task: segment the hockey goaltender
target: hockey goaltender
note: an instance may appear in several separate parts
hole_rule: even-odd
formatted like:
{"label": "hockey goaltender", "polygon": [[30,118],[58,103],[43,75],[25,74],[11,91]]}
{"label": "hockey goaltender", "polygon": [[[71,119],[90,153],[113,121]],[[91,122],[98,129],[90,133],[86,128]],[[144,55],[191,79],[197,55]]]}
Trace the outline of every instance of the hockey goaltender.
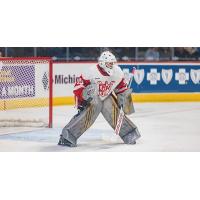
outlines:
{"label": "hockey goaltender", "polygon": [[[72,147],[76,147],[78,138],[92,125],[97,118],[101,112],[105,119],[116,132],[117,129],[117,132],[125,144],[136,144],[136,140],[141,136],[136,126],[126,115],[131,115],[134,111],[134,109],[131,97],[132,90],[128,88],[127,84],[125,81],[124,75],[121,69],[117,64],[116,58],[110,51],[104,51],[100,56],[97,64],[92,67],[86,72],[81,75],[79,81],[75,83],[74,90],[74,95],[75,95],[78,112],[63,129],[59,140],[58,145],[60,145]],[[124,114],[120,116],[121,112]]]}

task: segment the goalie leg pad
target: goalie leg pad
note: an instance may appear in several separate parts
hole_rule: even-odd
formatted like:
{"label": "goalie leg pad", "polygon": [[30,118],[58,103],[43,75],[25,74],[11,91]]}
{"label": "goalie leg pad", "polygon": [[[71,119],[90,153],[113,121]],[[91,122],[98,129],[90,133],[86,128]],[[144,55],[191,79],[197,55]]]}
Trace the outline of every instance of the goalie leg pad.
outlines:
{"label": "goalie leg pad", "polygon": [[127,135],[121,136],[121,137],[125,144],[136,144],[136,140],[140,137],[140,134],[137,128],[135,128],[135,129],[131,131],[132,132],[125,134]]}
{"label": "goalie leg pad", "polygon": [[[119,109],[116,97],[113,96],[115,95],[112,95],[110,96],[104,100],[102,110],[102,114],[106,120],[110,125],[113,129],[115,129],[117,122],[118,117],[120,112],[120,109]],[[129,144],[134,144],[135,141],[139,138],[140,138],[140,134],[136,126],[131,120],[126,117],[128,116],[124,116],[124,117],[121,128],[119,134],[119,135],[124,142],[124,143]]]}
{"label": "goalie leg pad", "polygon": [[132,141],[136,141],[138,138],[142,137],[141,136],[138,130],[136,125],[129,119],[125,116],[121,127],[120,132],[119,134],[122,139],[125,142],[123,143],[130,144],[134,142]]}
{"label": "goalie leg pad", "polygon": [[117,104],[116,97],[115,99],[114,95],[112,95],[108,97],[103,101],[102,114],[106,120],[113,129],[115,129],[117,122],[118,116],[120,112],[120,110]]}
{"label": "goalie leg pad", "polygon": [[102,103],[98,97],[96,97],[91,101],[89,106],[87,107],[82,111],[78,114],[74,116],[68,124],[63,128],[61,136],[68,141],[74,145],[78,144],[77,143],[77,140],[94,122],[98,116],[101,111],[102,107]]}

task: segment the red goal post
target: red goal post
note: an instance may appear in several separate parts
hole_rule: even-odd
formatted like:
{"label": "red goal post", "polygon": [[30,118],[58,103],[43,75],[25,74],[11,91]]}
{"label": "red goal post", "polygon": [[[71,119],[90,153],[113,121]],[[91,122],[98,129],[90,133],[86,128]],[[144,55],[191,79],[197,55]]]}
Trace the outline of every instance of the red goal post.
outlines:
{"label": "red goal post", "polygon": [[52,127],[53,119],[53,69],[52,62],[51,58],[47,57],[33,57],[21,58],[0,58],[0,127],[15,126],[19,126]]}

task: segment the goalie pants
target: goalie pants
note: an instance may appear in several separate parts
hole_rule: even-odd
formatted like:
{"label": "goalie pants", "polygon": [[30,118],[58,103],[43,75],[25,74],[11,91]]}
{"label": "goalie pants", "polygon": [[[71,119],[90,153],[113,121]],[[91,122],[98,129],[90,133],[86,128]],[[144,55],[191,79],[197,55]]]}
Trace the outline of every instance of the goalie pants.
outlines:
{"label": "goalie pants", "polygon": [[[94,98],[86,108],[73,117],[69,123],[63,128],[62,132],[62,136],[70,142],[75,145],[76,145],[77,141],[78,138],[94,123],[100,113],[102,113],[103,116],[113,129],[115,129],[117,122],[118,116],[120,112],[120,110],[117,103],[117,99],[112,95],[108,97],[103,101],[100,100],[99,97]],[[122,124],[119,134],[119,135],[124,142],[124,143],[129,144],[134,143],[136,139],[140,138],[140,134],[135,124],[125,115]]]}

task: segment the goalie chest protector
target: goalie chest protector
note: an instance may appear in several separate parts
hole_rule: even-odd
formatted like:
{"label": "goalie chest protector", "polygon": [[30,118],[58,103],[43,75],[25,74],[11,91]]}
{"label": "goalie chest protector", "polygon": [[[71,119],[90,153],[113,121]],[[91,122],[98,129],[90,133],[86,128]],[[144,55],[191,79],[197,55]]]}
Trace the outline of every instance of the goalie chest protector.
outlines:
{"label": "goalie chest protector", "polygon": [[100,70],[98,65],[90,67],[89,71],[83,73],[83,77],[88,80],[89,80],[97,85],[97,91],[99,96],[101,100],[103,100],[110,95],[122,80],[124,76],[122,71],[120,67],[116,65],[113,68],[113,75],[111,76],[103,74]]}

